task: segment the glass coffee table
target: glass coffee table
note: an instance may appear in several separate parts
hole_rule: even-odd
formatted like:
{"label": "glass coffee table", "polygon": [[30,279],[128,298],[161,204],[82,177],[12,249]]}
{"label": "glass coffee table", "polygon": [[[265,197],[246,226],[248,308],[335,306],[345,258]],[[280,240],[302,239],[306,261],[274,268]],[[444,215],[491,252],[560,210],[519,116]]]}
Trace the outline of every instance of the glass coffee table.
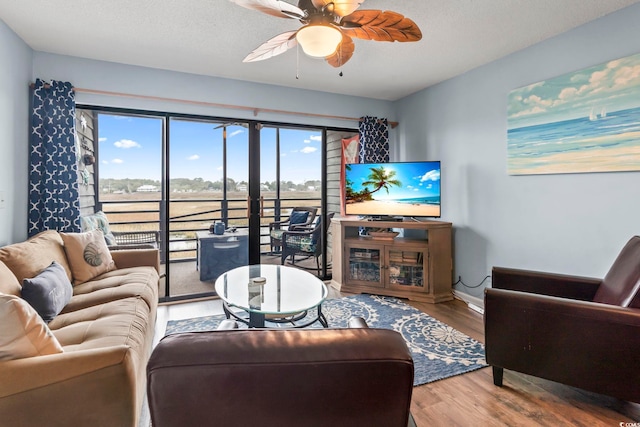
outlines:
{"label": "glass coffee table", "polygon": [[[276,326],[283,326],[300,328],[310,326],[318,321],[324,328],[329,327],[321,309],[321,304],[326,299],[328,291],[326,286],[320,279],[308,272],[292,267],[273,265],[259,264],[238,267],[229,271],[218,277],[215,283],[216,294],[223,300],[223,308],[227,318],[232,318],[254,328],[265,328],[265,322],[272,323]],[[240,314],[230,309],[236,307],[241,309]]]}

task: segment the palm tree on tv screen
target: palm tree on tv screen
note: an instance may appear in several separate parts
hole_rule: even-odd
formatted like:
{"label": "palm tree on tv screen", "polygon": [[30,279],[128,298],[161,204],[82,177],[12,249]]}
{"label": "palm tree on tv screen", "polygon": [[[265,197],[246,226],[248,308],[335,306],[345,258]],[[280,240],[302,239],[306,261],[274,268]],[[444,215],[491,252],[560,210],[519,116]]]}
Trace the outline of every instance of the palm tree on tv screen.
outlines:
{"label": "palm tree on tv screen", "polygon": [[367,180],[362,183],[363,186],[367,187],[370,185],[374,187],[374,190],[369,192],[369,194],[373,194],[383,188],[386,190],[387,194],[389,194],[389,187],[394,186],[402,187],[402,182],[394,178],[397,171],[385,169],[383,166],[371,168]]}

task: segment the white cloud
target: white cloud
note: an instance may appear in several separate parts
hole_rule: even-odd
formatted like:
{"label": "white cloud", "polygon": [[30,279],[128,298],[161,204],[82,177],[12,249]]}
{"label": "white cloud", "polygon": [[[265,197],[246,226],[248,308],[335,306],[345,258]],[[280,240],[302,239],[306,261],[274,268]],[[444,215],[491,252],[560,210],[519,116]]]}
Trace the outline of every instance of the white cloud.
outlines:
{"label": "white cloud", "polygon": [[539,81],[541,82],[534,83],[527,86],[523,88],[522,89],[528,92],[532,92],[535,89],[544,85],[544,81]]}
{"label": "white cloud", "polygon": [[546,109],[543,109],[539,107],[535,107],[528,110],[524,110],[517,113],[514,113],[510,115],[511,118],[515,118],[525,116],[532,114],[537,114],[546,112]]}
{"label": "white cloud", "polygon": [[306,140],[305,138],[304,143],[307,144],[311,143],[311,140],[307,139]]}
{"label": "white cloud", "polygon": [[440,172],[436,170],[433,170],[426,173],[420,178],[421,182],[428,181],[436,181],[440,179]]}
{"label": "white cloud", "polygon": [[311,137],[310,135],[310,140],[320,142],[322,140],[322,136],[320,135],[312,135]]}
{"label": "white cloud", "polygon": [[116,164],[121,164],[125,162],[121,159],[115,158],[117,159],[114,159],[110,162]]}
{"label": "white cloud", "polygon": [[227,136],[230,138],[240,134],[244,133],[244,130],[237,130],[232,132]]}
{"label": "white cloud", "polygon": [[525,99],[524,98],[524,103],[535,106],[547,107],[551,106],[552,102],[552,101],[547,99],[543,99],[540,97],[536,95],[532,95]]}
{"label": "white cloud", "polygon": [[110,163],[106,160],[102,160],[102,162],[100,163],[104,164],[108,164]]}
{"label": "white cloud", "polygon": [[317,149],[316,147],[306,147],[301,150],[300,151],[305,154],[309,154],[314,152],[318,150]]}
{"label": "white cloud", "polygon": [[606,70],[598,71],[594,72],[591,76],[589,80],[589,82],[593,85],[599,85],[601,82],[606,81],[610,71],[609,69],[604,69]]}
{"label": "white cloud", "polygon": [[141,148],[140,144],[132,140],[124,139],[117,141],[113,144],[118,148],[128,149],[131,148]]}
{"label": "white cloud", "polygon": [[106,137],[102,137],[98,139],[99,142],[103,142],[107,141],[107,138]]}
{"label": "white cloud", "polygon": [[216,169],[220,171],[224,170],[223,169],[223,166],[222,165],[216,168]]}
{"label": "white cloud", "polygon": [[193,155],[188,157],[187,160],[196,160],[200,159],[200,156],[196,154]]}
{"label": "white cloud", "polygon": [[574,97],[578,92],[578,91],[579,90],[574,87],[569,87],[562,89],[562,90],[558,96],[558,98],[562,100],[566,99],[570,99]]}
{"label": "white cloud", "polygon": [[640,65],[632,67],[626,66],[616,71],[614,77],[614,81],[617,86],[625,86],[630,84],[635,81],[639,81],[640,77]]}

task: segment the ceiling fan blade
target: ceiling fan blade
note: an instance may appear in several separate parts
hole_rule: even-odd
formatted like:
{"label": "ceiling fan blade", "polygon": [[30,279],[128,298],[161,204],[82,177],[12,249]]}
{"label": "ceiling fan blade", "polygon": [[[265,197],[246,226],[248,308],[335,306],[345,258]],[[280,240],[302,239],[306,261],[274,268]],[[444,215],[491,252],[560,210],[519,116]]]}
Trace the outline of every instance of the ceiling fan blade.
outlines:
{"label": "ceiling fan blade", "polygon": [[421,31],[415,22],[398,13],[390,11],[370,10],[357,11],[343,18],[340,23],[342,31],[352,37],[369,40],[380,41],[385,41],[412,42],[420,40],[423,37]]}
{"label": "ceiling fan blade", "polygon": [[314,7],[318,10],[322,10],[327,4],[334,3],[334,13],[338,16],[343,17],[349,15],[355,11],[366,0],[312,0]]}
{"label": "ceiling fan blade", "polygon": [[252,62],[264,60],[277,56],[285,52],[291,48],[297,46],[297,41],[295,37],[297,30],[283,33],[276,36],[261,45],[244,58],[243,62]]}
{"label": "ceiling fan blade", "polygon": [[306,13],[296,6],[281,0],[230,0],[231,2],[248,9],[256,10],[272,16],[284,18],[302,19]]}
{"label": "ceiling fan blade", "polygon": [[355,48],[355,44],[350,36],[343,33],[343,38],[335,53],[325,58],[325,61],[333,67],[338,68],[342,66],[352,58]]}

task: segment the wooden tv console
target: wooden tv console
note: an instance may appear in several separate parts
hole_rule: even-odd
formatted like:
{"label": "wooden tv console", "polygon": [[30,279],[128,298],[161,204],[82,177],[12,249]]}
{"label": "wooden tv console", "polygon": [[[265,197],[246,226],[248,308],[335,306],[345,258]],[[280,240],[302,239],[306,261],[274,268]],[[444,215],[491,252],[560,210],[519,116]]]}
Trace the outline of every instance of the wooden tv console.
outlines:
{"label": "wooden tv console", "polygon": [[[347,293],[366,293],[407,298],[411,300],[434,303],[452,300],[452,223],[437,221],[373,221],[350,218],[335,217],[332,221],[332,287]],[[406,237],[395,237],[391,234],[377,233],[375,237],[359,234],[360,227],[370,229],[394,229],[397,233],[401,228]]]}

